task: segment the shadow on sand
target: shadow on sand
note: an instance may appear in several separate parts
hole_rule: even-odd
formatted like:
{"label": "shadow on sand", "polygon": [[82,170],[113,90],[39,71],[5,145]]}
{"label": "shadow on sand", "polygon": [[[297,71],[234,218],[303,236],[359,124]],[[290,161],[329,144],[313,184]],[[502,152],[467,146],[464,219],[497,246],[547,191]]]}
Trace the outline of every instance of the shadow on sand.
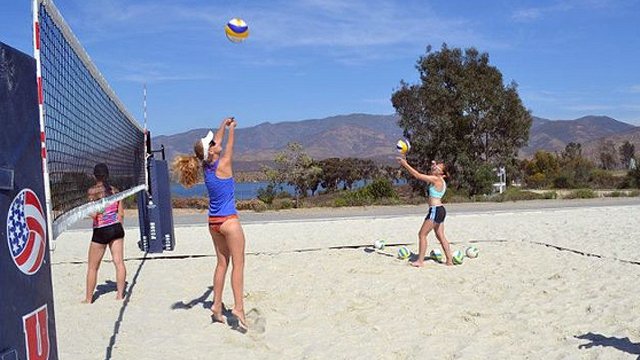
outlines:
{"label": "shadow on sand", "polygon": [[[580,349],[588,349],[595,346],[612,347],[626,353],[634,355],[640,355],[640,343],[632,343],[628,337],[622,338],[613,337],[609,337],[599,334],[590,332],[582,335],[575,336],[576,339],[587,340],[591,343],[582,344],[577,347]],[[636,360],[640,360],[640,356],[638,356]]]}

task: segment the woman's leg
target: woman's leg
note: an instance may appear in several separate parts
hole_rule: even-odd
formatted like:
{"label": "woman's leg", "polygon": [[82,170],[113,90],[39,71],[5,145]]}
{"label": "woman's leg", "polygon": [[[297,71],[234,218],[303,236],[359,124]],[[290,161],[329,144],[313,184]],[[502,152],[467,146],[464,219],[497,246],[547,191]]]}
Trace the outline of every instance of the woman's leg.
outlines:
{"label": "woman's leg", "polygon": [[426,253],[427,243],[427,236],[429,232],[433,229],[433,222],[430,220],[425,220],[422,225],[418,233],[419,247],[418,257],[415,261],[411,263],[413,266],[420,267],[424,266],[424,258]]}
{"label": "woman's leg", "polygon": [[96,286],[97,278],[97,273],[103,256],[106,248],[105,244],[96,243],[92,241],[90,244],[88,252],[88,263],[86,279],[86,291],[84,303],[92,303],[93,299],[93,294]]}
{"label": "woman's leg", "polygon": [[214,272],[213,281],[214,301],[211,310],[213,312],[214,320],[222,322],[224,321],[222,314],[223,309],[222,306],[222,297],[225,279],[229,261],[230,254],[229,249],[226,243],[225,237],[221,234],[210,228],[210,233],[212,237],[216,253],[217,261],[216,267]]}
{"label": "woman's leg", "polygon": [[124,296],[126,277],[126,269],[123,258],[123,254],[124,240],[121,238],[112,241],[109,245],[110,250],[111,254],[112,260],[114,264],[116,272],[116,277],[117,291],[116,300],[123,300]]}
{"label": "woman's leg", "polygon": [[452,254],[449,243],[444,233],[444,222],[439,224],[435,224],[435,233],[436,237],[440,243],[446,257],[446,265],[453,266],[452,258]]}
{"label": "woman's leg", "polygon": [[234,299],[234,305],[232,313],[240,319],[242,325],[246,327],[244,312],[243,292],[244,274],[245,239],[242,227],[238,219],[228,219],[221,227],[221,231],[224,235],[231,256],[232,266],[231,282]]}

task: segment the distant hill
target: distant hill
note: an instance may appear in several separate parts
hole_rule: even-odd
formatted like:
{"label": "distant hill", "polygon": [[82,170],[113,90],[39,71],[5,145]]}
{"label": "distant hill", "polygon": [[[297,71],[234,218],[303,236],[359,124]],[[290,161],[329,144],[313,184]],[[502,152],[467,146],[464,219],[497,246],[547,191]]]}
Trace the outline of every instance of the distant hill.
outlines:
{"label": "distant hill", "polygon": [[592,159],[597,160],[599,151],[598,152],[599,147],[603,142],[612,141],[618,149],[625,141],[628,141],[635,146],[636,156],[640,155],[640,127],[635,127],[630,130],[586,142],[582,145],[583,155]]}
{"label": "distant hill", "polygon": [[[236,129],[235,165],[238,170],[259,170],[261,164],[271,163],[276,153],[284,149],[288,142],[300,142],[309,155],[318,160],[333,157],[347,157],[368,158],[380,162],[392,162],[395,154],[394,144],[402,135],[402,131],[397,124],[397,116],[390,115],[349,114],[319,119],[273,123],[266,122],[252,127]],[[521,157],[531,157],[537,150],[562,151],[569,142],[583,143],[584,154],[594,156],[596,147],[602,139],[610,139],[618,146],[626,140],[632,141],[640,152],[640,128],[605,116],[587,116],[572,120],[552,120],[534,117],[530,135],[529,145],[520,151]],[[202,128],[174,135],[153,137],[152,141],[154,148],[164,144],[167,158],[172,159],[178,153],[191,154],[194,141],[204,135],[208,129]]]}
{"label": "distant hill", "polygon": [[551,120],[534,117],[530,134],[529,145],[521,150],[521,156],[526,157],[532,156],[538,150],[544,150],[553,152],[558,151],[562,151],[568,143],[573,142],[584,144],[607,136],[621,134],[637,128],[635,126],[604,116],[587,116],[572,120]]}
{"label": "distant hill", "polygon": [[[369,158],[377,160],[390,159],[395,153],[394,143],[403,134],[397,123],[397,116],[391,115],[350,114],[320,119],[274,123],[263,123],[252,127],[236,129],[235,166],[245,170],[258,170],[261,163],[271,162],[277,153],[283,150],[289,141],[301,143],[308,154],[318,160],[331,157],[346,157]],[[191,154],[194,141],[203,136],[208,129],[202,128],[174,135],[152,137],[154,148],[164,143],[167,158],[171,159],[177,154],[183,153]]]}

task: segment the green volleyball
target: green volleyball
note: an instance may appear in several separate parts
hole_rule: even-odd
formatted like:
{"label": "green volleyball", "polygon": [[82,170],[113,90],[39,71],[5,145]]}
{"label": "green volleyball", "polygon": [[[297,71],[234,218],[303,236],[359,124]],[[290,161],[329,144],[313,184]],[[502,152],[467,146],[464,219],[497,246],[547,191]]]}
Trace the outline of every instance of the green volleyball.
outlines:
{"label": "green volleyball", "polygon": [[397,253],[398,257],[399,258],[404,260],[405,259],[409,258],[409,257],[411,254],[410,250],[405,246],[403,246],[399,248]]}
{"label": "green volleyball", "polygon": [[459,250],[457,250],[453,252],[453,264],[458,265],[462,264],[464,257],[465,256],[463,252]]}

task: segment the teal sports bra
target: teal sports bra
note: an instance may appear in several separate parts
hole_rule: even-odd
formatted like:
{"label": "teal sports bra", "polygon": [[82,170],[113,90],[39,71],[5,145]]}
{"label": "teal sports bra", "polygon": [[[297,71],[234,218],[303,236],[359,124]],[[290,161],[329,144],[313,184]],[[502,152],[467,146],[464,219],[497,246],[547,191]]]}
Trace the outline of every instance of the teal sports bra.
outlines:
{"label": "teal sports bra", "polygon": [[429,197],[434,198],[442,198],[444,195],[446,191],[447,185],[446,187],[446,183],[443,178],[442,180],[443,184],[443,187],[442,191],[437,191],[437,190],[433,184],[430,184],[428,188],[428,191]]}

